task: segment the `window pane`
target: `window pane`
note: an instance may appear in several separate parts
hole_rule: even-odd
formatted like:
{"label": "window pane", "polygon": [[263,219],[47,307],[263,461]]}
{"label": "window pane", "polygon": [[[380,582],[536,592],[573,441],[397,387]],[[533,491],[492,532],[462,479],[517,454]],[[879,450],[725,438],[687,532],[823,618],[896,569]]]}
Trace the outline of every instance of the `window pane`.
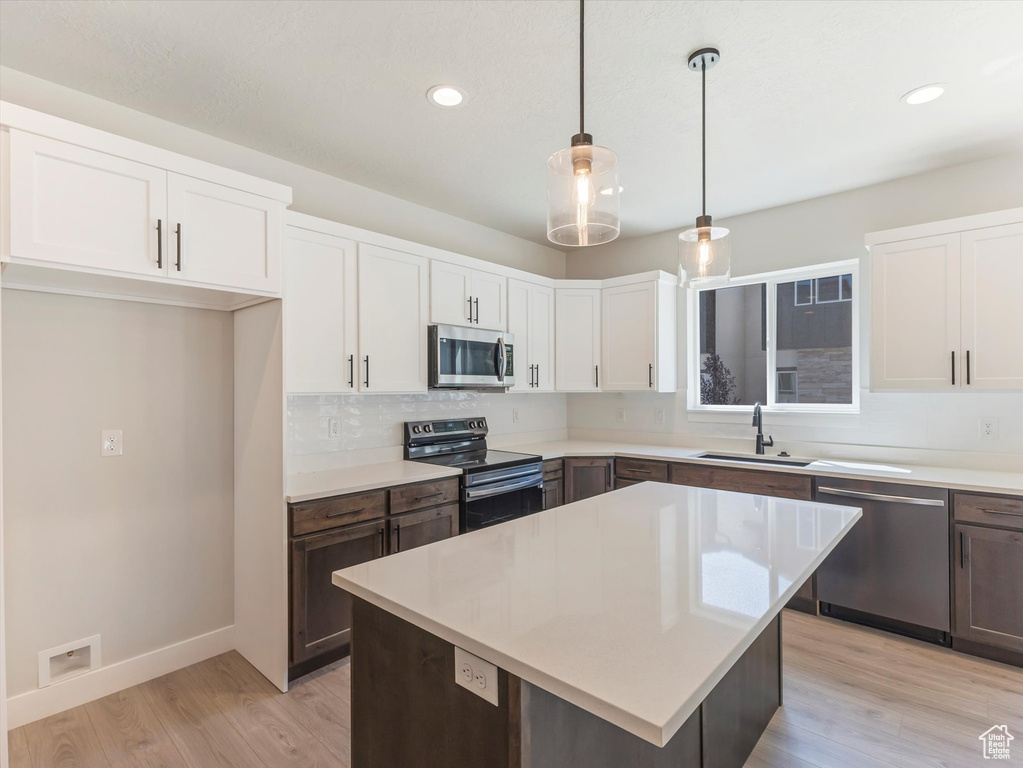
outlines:
{"label": "window pane", "polygon": [[706,405],[751,405],[755,402],[767,403],[767,361],[764,341],[766,333],[765,285],[759,284],[701,291],[699,304],[700,340],[700,403]]}
{"label": "window pane", "polygon": [[851,274],[817,279],[816,303],[798,306],[797,299],[803,281],[777,284],[777,381],[778,403],[852,404],[852,331]]}
{"label": "window pane", "polygon": [[812,303],[813,299],[812,288],[813,281],[809,280],[795,282],[795,294],[794,303],[797,305],[806,305]]}

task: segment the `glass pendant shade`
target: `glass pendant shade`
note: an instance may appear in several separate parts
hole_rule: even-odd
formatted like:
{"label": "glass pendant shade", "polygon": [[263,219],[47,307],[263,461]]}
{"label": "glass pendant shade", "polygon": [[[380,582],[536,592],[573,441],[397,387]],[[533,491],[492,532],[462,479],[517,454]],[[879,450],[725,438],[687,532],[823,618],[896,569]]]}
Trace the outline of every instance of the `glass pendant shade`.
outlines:
{"label": "glass pendant shade", "polygon": [[710,216],[702,216],[697,219],[697,226],[679,234],[679,278],[680,284],[693,281],[727,279],[730,275],[730,246],[729,229],[712,225]]}
{"label": "glass pendant shade", "polygon": [[582,142],[577,134],[573,139],[573,146],[552,155],[547,162],[547,232],[549,241],[564,246],[588,246],[610,242],[618,236],[620,231],[620,194],[617,154],[610,149]]}

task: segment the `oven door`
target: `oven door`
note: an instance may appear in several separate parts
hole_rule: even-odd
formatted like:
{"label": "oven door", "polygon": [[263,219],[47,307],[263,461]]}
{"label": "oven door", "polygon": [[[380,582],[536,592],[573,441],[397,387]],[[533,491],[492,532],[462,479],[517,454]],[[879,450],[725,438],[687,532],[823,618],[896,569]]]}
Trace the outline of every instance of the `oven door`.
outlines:
{"label": "oven door", "polygon": [[514,478],[508,481],[489,484],[464,489],[460,513],[460,533],[477,530],[538,512],[542,510],[542,490],[543,480],[541,472],[529,476]]}
{"label": "oven door", "polygon": [[455,326],[431,325],[428,331],[429,365],[429,387],[434,388],[506,388],[514,385],[514,334]]}

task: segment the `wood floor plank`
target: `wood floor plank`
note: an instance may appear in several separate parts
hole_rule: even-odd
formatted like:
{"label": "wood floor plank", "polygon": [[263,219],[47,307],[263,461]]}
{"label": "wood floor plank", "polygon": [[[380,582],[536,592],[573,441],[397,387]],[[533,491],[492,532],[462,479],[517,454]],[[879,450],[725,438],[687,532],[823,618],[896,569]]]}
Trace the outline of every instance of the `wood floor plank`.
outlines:
{"label": "wood floor plank", "polygon": [[776,715],[762,737],[761,742],[782,752],[824,768],[901,768],[898,764],[863,753],[852,747],[834,741],[825,736],[797,727]]}
{"label": "wood floor plank", "polygon": [[234,652],[199,663],[187,669],[195,685],[208,692],[218,708],[271,768],[331,768],[337,765],[339,760],[312,732],[281,705],[276,699],[280,694]]}
{"label": "wood floor plank", "polygon": [[761,740],[745,763],[744,768],[829,768],[823,763],[811,762],[784,752],[769,745],[765,740]]}
{"label": "wood floor plank", "polygon": [[345,768],[351,766],[351,711],[350,704],[336,695],[318,679],[313,679],[292,686],[286,696],[281,696],[278,700],[287,711],[309,727],[312,732],[331,752]]}
{"label": "wood floor plank", "polygon": [[83,707],[77,707],[29,724],[25,728],[25,735],[32,764],[37,768],[110,768],[91,723]]}
{"label": "wood floor plank", "polygon": [[8,732],[8,739],[9,761],[10,768],[33,768],[33,764],[30,758],[26,736],[26,727],[21,727]]}
{"label": "wood floor plank", "polygon": [[262,761],[204,691],[196,686],[187,668],[145,683],[138,687],[190,768],[273,768]]}
{"label": "wood floor plank", "polygon": [[86,704],[85,709],[108,761],[114,768],[189,768],[165,729],[139,688],[130,688]]}

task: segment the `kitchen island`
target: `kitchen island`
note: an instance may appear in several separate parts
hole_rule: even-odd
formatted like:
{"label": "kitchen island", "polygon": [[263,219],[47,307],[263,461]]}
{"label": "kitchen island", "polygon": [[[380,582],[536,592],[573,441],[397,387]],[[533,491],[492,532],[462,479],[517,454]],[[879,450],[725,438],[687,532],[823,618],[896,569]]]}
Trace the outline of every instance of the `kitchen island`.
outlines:
{"label": "kitchen island", "polygon": [[781,702],[781,608],[861,516],[857,508],[648,482],[333,573],[333,583],[355,595],[352,637],[352,768],[445,767],[504,768],[713,766],[740,768]]}

